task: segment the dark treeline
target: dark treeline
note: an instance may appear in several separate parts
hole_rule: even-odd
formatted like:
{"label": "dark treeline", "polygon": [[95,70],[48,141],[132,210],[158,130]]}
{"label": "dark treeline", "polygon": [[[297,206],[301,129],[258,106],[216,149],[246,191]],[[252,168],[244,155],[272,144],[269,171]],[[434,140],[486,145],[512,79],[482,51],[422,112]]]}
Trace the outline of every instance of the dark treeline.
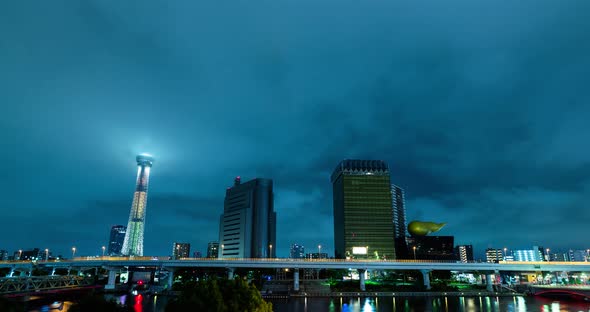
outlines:
{"label": "dark treeline", "polygon": [[252,312],[272,312],[272,304],[264,301],[256,287],[239,278],[233,280],[212,278],[207,280],[191,281],[181,284],[174,288],[181,291],[180,295],[169,303],[166,308],[166,312],[202,311],[223,312],[239,311]]}

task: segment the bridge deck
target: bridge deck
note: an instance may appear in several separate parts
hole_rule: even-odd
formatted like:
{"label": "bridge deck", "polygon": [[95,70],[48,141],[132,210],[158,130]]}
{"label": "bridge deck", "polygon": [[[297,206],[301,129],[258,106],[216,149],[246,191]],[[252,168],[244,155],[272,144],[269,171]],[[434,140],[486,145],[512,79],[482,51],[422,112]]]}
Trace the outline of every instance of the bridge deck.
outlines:
{"label": "bridge deck", "polygon": [[89,267],[146,267],[173,268],[193,267],[224,268],[262,268],[327,269],[361,269],[384,270],[439,270],[491,272],[500,271],[563,271],[590,272],[590,262],[502,262],[496,263],[441,261],[407,260],[398,260],[394,261],[376,260],[304,259],[225,259],[191,258],[176,260],[165,260],[160,257],[88,257],[71,260],[30,262],[14,261],[8,261],[0,262],[0,268],[29,268],[35,265],[53,268],[63,268],[74,267],[78,268]]}

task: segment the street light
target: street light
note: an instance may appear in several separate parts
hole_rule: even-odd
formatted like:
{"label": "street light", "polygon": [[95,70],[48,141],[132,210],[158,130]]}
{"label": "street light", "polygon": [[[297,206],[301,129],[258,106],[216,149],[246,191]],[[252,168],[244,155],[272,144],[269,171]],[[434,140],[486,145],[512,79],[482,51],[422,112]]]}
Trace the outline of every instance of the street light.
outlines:
{"label": "street light", "polygon": [[318,245],[318,259],[321,259],[321,245]]}
{"label": "street light", "polygon": [[416,246],[413,246],[414,260],[416,260]]}
{"label": "street light", "polygon": [[22,252],[23,252],[20,248],[19,251],[19,255],[18,260],[21,260]]}
{"label": "street light", "polygon": [[506,261],[507,249],[505,246],[503,250],[504,250],[504,259],[502,260]]}
{"label": "street light", "polygon": [[76,250],[76,247],[72,247],[72,260],[74,258]]}
{"label": "street light", "polygon": [[270,251],[269,258],[272,258],[272,246],[273,248],[272,244],[269,245]]}
{"label": "street light", "polygon": [[547,255],[547,261],[550,262],[550,249],[548,248],[546,249]]}
{"label": "street light", "polygon": [[102,257],[104,257],[106,248],[107,247],[103,246],[101,247],[102,251]]}
{"label": "street light", "polygon": [[217,257],[219,258],[223,257],[224,244],[221,244],[221,257]]}
{"label": "street light", "polygon": [[45,261],[48,261],[48,254],[49,250],[47,249],[45,249],[45,255],[46,253],[45,257]]}

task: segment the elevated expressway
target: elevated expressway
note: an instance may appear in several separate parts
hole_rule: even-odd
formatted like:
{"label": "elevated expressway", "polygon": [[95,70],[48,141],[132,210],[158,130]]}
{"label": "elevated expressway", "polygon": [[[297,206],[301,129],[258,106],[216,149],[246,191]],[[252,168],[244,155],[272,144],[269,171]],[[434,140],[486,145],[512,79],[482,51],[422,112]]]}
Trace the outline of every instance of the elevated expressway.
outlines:
{"label": "elevated expressway", "polygon": [[[109,278],[106,288],[114,288],[117,271],[124,268],[153,268],[162,271],[168,271],[168,286],[172,283],[173,272],[177,269],[186,268],[226,268],[228,272],[228,277],[232,279],[234,268],[250,268],[254,269],[271,268],[281,269],[285,268],[294,269],[294,290],[299,290],[299,269],[354,269],[362,273],[366,270],[416,270],[422,272],[426,288],[430,289],[430,271],[442,270],[485,273],[488,290],[492,289],[492,274],[500,272],[536,272],[540,271],[549,272],[590,272],[590,262],[528,262],[500,261],[499,263],[440,261],[414,260],[398,260],[394,261],[376,260],[307,259],[284,259],[280,258],[268,259],[231,259],[189,258],[178,260],[168,260],[163,257],[80,257],[71,260],[28,262],[0,262],[0,268],[10,268],[11,270],[8,276],[13,276],[14,272],[30,271],[36,265],[54,270],[59,268],[76,269],[80,270],[99,267],[106,268],[109,272]],[[359,274],[361,291],[365,289],[364,274]]]}

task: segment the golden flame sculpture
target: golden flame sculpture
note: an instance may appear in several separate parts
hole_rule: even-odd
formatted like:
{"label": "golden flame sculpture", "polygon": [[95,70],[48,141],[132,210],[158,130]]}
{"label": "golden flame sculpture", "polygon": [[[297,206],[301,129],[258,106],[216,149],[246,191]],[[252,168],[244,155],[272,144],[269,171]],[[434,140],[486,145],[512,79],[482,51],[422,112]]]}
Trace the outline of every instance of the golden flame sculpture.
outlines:
{"label": "golden flame sculpture", "polygon": [[409,233],[413,236],[424,236],[434,232],[436,232],[446,225],[446,223],[422,222],[424,221],[413,221],[408,224],[408,229]]}

